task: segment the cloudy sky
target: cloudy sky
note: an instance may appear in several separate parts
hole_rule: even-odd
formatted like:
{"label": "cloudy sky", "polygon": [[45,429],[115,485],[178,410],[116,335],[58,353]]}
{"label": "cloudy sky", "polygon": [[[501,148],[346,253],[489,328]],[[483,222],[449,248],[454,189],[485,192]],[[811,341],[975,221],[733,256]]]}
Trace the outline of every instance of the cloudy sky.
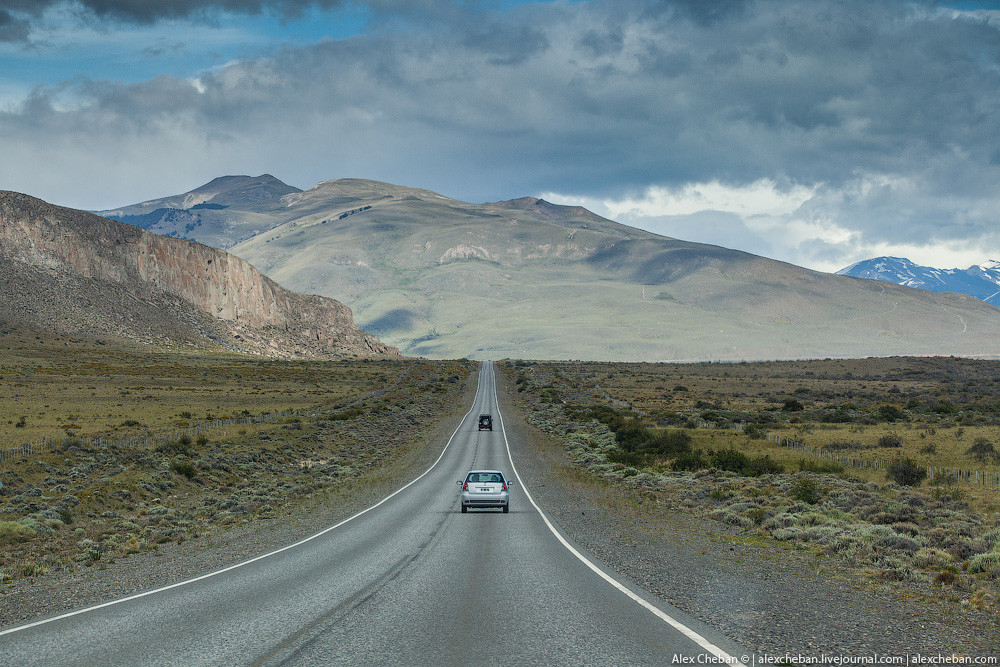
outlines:
{"label": "cloudy sky", "polygon": [[605,216],[674,237],[733,247],[822,270],[835,270],[868,256],[896,255],[941,268],[964,267],[1000,256],[1000,13],[996,2],[674,0],[668,1],[368,0],[0,0],[0,186],[72,207],[100,209],[186,191],[220,175],[269,173],[299,188],[337,177],[364,177],[435,190],[450,197],[479,202],[533,195],[561,203],[580,203]]}

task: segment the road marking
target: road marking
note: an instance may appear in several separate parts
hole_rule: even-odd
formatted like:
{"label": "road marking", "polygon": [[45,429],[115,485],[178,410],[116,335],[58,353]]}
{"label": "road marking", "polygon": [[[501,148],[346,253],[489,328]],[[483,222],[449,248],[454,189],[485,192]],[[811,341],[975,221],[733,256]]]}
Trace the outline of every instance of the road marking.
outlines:
{"label": "road marking", "polygon": [[561,544],[586,566],[625,595],[649,611],[702,648],[717,657],[720,663],[734,667],[747,667],[744,663],[714,644],[694,630],[675,619],[644,599],[600,568],[569,543],[556,529],[534,500],[519,474],[513,461],[500,409],[492,361],[489,363],[494,386],[494,400],[501,429],[511,467],[526,497],[548,528]]}
{"label": "road marking", "polygon": [[297,542],[239,563],[193,578],[115,600],[95,605],[56,616],[0,631],[0,636],[11,634],[64,619],[120,604],[205,580],[242,567],[305,544],[338,528],[380,506],[411,486],[431,472],[441,460],[451,444],[458,431],[473,412],[482,386],[482,374],[472,406],[462,419],[437,458],[425,472],[373,505],[338,523]]}

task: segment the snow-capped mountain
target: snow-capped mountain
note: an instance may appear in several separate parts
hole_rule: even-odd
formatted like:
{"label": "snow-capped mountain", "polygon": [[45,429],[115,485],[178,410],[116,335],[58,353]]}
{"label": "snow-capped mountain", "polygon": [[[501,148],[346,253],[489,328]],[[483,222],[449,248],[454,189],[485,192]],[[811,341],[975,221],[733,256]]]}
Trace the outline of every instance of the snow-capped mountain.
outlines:
{"label": "snow-capped mountain", "polygon": [[992,260],[964,269],[940,269],[918,265],[908,259],[892,257],[879,257],[858,262],[836,272],[841,275],[880,280],[936,292],[955,292],[973,296],[993,305],[1000,305],[1000,261]]}

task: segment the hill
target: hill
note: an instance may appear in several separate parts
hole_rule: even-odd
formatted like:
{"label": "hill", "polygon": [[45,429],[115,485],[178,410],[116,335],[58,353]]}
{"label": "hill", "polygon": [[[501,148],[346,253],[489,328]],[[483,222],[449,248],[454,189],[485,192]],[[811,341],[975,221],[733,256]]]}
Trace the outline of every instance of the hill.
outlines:
{"label": "hill", "polygon": [[230,251],[248,260],[271,277],[298,290],[333,295],[350,302],[364,328],[409,354],[442,357],[626,360],[744,360],[876,356],[906,354],[996,355],[1000,345],[994,333],[1000,323],[1000,310],[969,297],[928,292],[879,282],[821,273],[734,250],[668,238],[618,224],[579,207],[558,206],[533,198],[478,204],[458,201],[430,191],[359,179],[337,179],[282,197],[283,210],[259,210],[275,222],[270,228],[231,247]]}
{"label": "hill", "polygon": [[282,197],[302,191],[282,182],[268,173],[258,177],[242,176],[223,176],[184,194],[166,197],[106,211],[96,211],[98,215],[143,228],[160,235],[194,240],[223,249],[268,229],[282,220],[281,213],[285,206]]}
{"label": "hill", "polygon": [[918,265],[906,258],[886,257],[879,257],[855,263],[837,272],[838,274],[884,281],[935,292],[953,292],[970,295],[994,305],[1000,305],[1000,262],[990,261],[964,269],[940,269]]}
{"label": "hill", "polygon": [[194,242],[159,236],[138,228],[81,211],[58,207],[19,193],[0,191],[0,319],[15,326],[152,343],[183,343],[202,346],[215,346],[276,356],[370,356],[395,355],[399,352],[354,327],[351,309],[328,297],[298,294],[285,289],[236,256]]}

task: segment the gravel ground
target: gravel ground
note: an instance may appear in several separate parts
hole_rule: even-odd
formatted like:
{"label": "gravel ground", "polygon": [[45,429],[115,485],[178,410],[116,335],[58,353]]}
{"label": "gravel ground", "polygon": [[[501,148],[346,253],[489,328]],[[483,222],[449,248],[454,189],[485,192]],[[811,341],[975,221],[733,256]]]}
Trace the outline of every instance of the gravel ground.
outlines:
{"label": "gravel ground", "polygon": [[1000,653],[1000,624],[990,613],[939,604],[911,586],[859,580],[858,575],[808,551],[785,547],[718,522],[663,507],[633,489],[602,480],[573,466],[561,442],[527,425],[499,375],[508,429],[521,475],[538,502],[568,536],[625,577],[655,593],[670,604],[716,628],[751,651],[770,656],[869,656],[875,654],[899,656],[929,655],[996,656]]}

